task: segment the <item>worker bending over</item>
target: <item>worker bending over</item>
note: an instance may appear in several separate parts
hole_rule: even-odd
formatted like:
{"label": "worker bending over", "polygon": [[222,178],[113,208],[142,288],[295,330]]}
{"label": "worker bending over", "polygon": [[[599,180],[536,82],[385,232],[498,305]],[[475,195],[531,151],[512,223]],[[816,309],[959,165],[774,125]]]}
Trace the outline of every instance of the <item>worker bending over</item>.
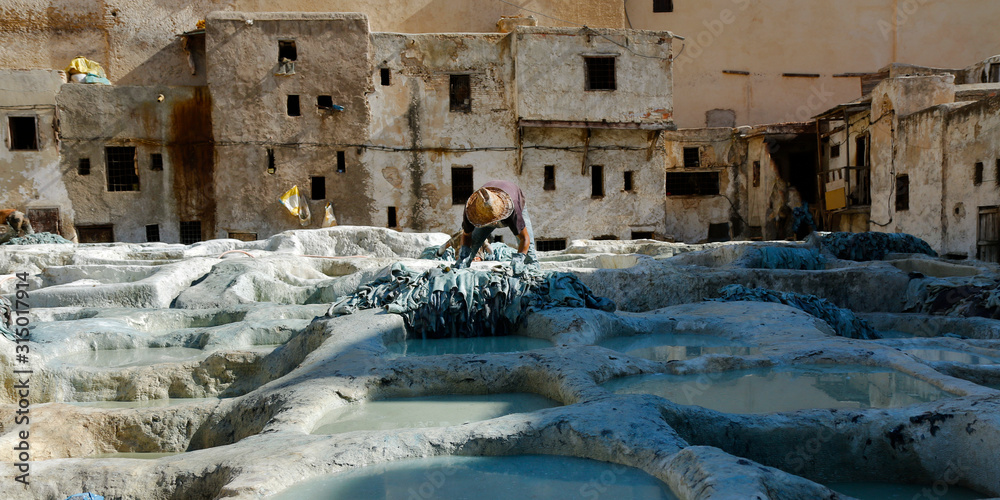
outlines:
{"label": "worker bending over", "polygon": [[470,196],[466,204],[462,226],[461,246],[456,264],[457,268],[468,267],[474,258],[473,248],[479,249],[495,229],[502,227],[508,227],[518,239],[517,253],[512,257],[511,265],[515,273],[521,274],[529,263],[538,266],[531,223],[522,192],[516,184],[508,181],[493,180],[487,183]]}

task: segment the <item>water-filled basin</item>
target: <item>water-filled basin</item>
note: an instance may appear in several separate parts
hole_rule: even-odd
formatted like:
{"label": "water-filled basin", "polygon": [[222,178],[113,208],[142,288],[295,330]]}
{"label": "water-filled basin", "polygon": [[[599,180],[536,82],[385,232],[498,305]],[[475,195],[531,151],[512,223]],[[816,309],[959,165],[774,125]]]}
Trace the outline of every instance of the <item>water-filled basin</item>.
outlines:
{"label": "water-filled basin", "polygon": [[659,361],[686,360],[709,354],[720,354],[736,356],[750,355],[759,353],[761,349],[720,337],[707,335],[685,334],[651,334],[610,338],[600,341],[598,345],[634,356]]}
{"label": "water-filled basin", "polygon": [[998,362],[991,358],[959,351],[947,349],[923,348],[914,348],[916,349],[906,348],[904,351],[920,359],[931,361],[945,361],[969,364],[995,364]]}
{"label": "water-filled basin", "polygon": [[984,498],[984,496],[973,491],[954,485],[949,485],[945,488],[923,485],[864,482],[855,482],[853,483],[833,483],[825,485],[838,492],[863,500],[907,500],[928,498],[938,500],[974,500]]}
{"label": "water-filled basin", "polygon": [[620,394],[637,393],[658,395],[679,404],[699,406],[726,413],[764,413],[826,408],[895,408],[952,396],[924,381],[891,369],[846,365],[811,365],[768,369],[743,370],[708,374],[686,375],[655,374],[618,378],[605,383],[604,388]]}
{"label": "water-filled basin", "polygon": [[271,500],[346,499],[386,500],[415,498],[497,500],[520,499],[570,499],[593,498],[624,500],[672,500],[676,499],[666,484],[639,469],[600,461],[571,457],[539,455],[497,457],[469,457],[451,456],[393,462],[364,467],[305,481],[275,495]]}
{"label": "water-filled basin", "polygon": [[454,338],[436,339],[408,339],[404,341],[391,343],[387,345],[391,357],[412,356],[428,356],[450,354],[475,354],[523,351],[548,347],[552,347],[552,343],[546,340],[522,336],[497,336],[491,337]]}
{"label": "water-filled basin", "polygon": [[163,453],[159,452],[118,452],[116,453],[107,453],[97,454],[85,457],[83,458],[100,459],[136,459],[151,460],[180,454],[182,452],[167,452]]}
{"label": "water-filled basin", "polygon": [[138,366],[146,366],[161,363],[174,363],[201,360],[208,357],[211,353],[200,349],[181,347],[163,347],[157,348],[122,349],[88,351],[60,356],[54,360],[59,363],[68,365],[85,366],[97,368],[118,368]]}
{"label": "water-filled basin", "polygon": [[72,402],[66,403],[77,406],[92,407],[108,409],[126,409],[149,408],[155,408],[173,406],[190,403],[211,402],[219,402],[222,398],[166,398],[162,399],[157,399],[137,401],[101,401],[79,402]]}
{"label": "water-filled basin", "polygon": [[432,427],[458,425],[469,422],[486,420],[509,414],[522,413],[558,406],[559,402],[531,393],[507,393],[480,395],[450,395],[398,398],[362,402],[338,407],[322,417],[313,430],[312,434],[334,434],[362,430],[386,430],[403,428]]}

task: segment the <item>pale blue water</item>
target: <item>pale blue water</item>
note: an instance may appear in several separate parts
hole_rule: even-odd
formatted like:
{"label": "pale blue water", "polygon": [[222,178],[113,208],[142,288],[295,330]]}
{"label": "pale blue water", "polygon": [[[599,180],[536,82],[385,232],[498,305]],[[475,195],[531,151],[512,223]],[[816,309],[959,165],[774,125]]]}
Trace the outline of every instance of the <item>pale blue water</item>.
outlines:
{"label": "pale blue water", "polygon": [[936,486],[930,485],[919,485],[884,483],[861,482],[853,483],[833,483],[825,485],[838,492],[863,500],[975,500],[989,497],[957,486],[940,483]]}
{"label": "pale blue water", "polygon": [[537,455],[502,457],[466,457],[452,456],[400,461],[364,467],[306,481],[270,497],[274,500],[354,499],[381,500],[438,499],[445,500],[510,500],[533,499],[564,500],[575,499],[640,500],[677,500],[668,486],[642,470],[610,463],[572,457]]}
{"label": "pale blue water", "polygon": [[200,360],[208,357],[212,353],[199,349],[180,347],[164,347],[157,348],[121,349],[88,351],[60,356],[55,359],[56,362],[68,365],[85,366],[95,368],[114,368],[138,366],[145,366],[160,363],[174,363]]}
{"label": "pale blue water", "polygon": [[147,408],[152,408],[173,406],[190,403],[205,402],[220,402],[221,398],[165,398],[140,401],[102,401],[80,402],[68,402],[67,404],[78,406],[103,408],[108,409],[124,409]]}
{"label": "pale blue water", "polygon": [[719,354],[735,356],[745,356],[759,353],[761,349],[723,338],[709,335],[685,334],[650,334],[611,338],[600,341],[597,345],[638,357],[659,361],[686,360],[709,354]]}
{"label": "pale blue water", "polygon": [[996,360],[985,356],[977,355],[955,350],[930,348],[908,348],[903,351],[911,354],[918,358],[931,361],[946,361],[970,364],[997,364]]}
{"label": "pale blue water", "polygon": [[503,352],[513,352],[552,347],[552,343],[546,340],[522,336],[498,336],[492,337],[455,338],[441,339],[411,339],[386,345],[391,357],[412,356],[428,356],[450,354],[477,354]]}
{"label": "pale blue water", "polygon": [[405,428],[453,426],[469,422],[480,421],[516,413],[524,413],[559,406],[558,402],[535,394],[525,393],[509,393],[505,394],[470,395],[449,395],[386,399],[349,404],[336,408],[322,417],[317,423],[311,434],[332,434],[362,430],[387,430]]}
{"label": "pale blue water", "polygon": [[953,396],[926,382],[890,369],[848,365],[814,365],[789,368],[745,370],[697,375],[678,375],[658,374],[627,377],[612,380],[604,384],[604,388],[619,394],[637,393],[658,395],[679,404],[700,406],[727,413],[764,413],[826,408],[896,408]]}

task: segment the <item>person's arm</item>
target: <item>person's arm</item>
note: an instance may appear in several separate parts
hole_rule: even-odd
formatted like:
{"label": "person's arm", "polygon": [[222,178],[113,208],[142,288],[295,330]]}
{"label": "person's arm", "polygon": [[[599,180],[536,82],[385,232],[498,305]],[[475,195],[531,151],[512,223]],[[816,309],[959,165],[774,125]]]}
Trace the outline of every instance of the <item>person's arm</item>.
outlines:
{"label": "person's arm", "polygon": [[527,254],[531,243],[527,227],[524,227],[517,236],[519,242],[517,252],[523,254]]}

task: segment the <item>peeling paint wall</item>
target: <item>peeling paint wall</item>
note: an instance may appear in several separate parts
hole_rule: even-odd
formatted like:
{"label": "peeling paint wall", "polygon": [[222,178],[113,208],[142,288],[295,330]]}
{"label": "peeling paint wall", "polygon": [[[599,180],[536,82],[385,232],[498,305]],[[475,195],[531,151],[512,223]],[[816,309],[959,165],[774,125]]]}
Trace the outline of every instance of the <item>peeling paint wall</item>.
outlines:
{"label": "peeling paint wall", "polygon": [[[313,220],[308,227],[321,227],[324,203],[331,201],[339,224],[372,224],[373,190],[370,174],[362,167],[360,146],[366,142],[370,116],[366,94],[372,91],[370,38],[367,19],[359,14],[219,13],[211,15],[207,22],[207,49],[210,61],[208,79],[212,97],[212,119],[216,153],[215,195],[219,225],[213,237],[227,237],[229,232],[251,232],[261,238],[302,226],[280,203],[278,198],[295,184],[309,198],[312,176],[326,178],[326,198],[308,201]],[[294,40],[297,53],[294,74],[279,74],[279,40]],[[318,96],[329,96],[333,104],[345,107],[343,112],[318,108]],[[300,116],[288,116],[288,95],[299,95]],[[273,151],[275,173],[268,173],[268,150]],[[344,153],[345,172],[338,172],[338,152]]]}
{"label": "peeling paint wall", "polygon": [[[270,12],[360,12],[371,18],[374,29],[380,31],[423,33],[430,32],[493,32],[500,17],[531,13],[517,7],[494,1],[484,2],[464,0],[411,0],[387,2],[382,0],[199,0],[0,0],[0,67],[23,69],[62,69],[79,54],[102,63],[112,82],[121,85],[157,84],[187,86],[204,84],[204,74],[191,75],[178,34],[195,29],[196,23],[214,11],[239,11],[259,13],[264,17]],[[560,19],[595,27],[625,28],[624,11],[619,0],[595,0],[584,2],[565,0],[549,0],[525,5]],[[560,26],[567,24],[537,15],[541,24]]]}
{"label": "peeling paint wall", "polygon": [[[559,29],[536,27],[518,27],[516,31],[516,46],[518,111],[521,118],[532,120],[606,121],[623,122],[660,122],[672,119],[670,37],[667,32],[653,32],[605,30]],[[587,57],[614,57],[615,90],[587,90]]]}
{"label": "peeling paint wall", "polygon": [[[370,142],[377,147],[367,150],[362,161],[371,174],[375,199],[374,225],[387,225],[387,207],[396,207],[398,226],[409,230],[455,232],[460,225],[464,203],[453,204],[451,168],[472,166],[474,187],[492,179],[519,180],[514,177],[516,129],[513,90],[514,73],[509,35],[464,35],[444,34],[410,35],[375,33],[373,39],[373,70],[371,78],[375,91],[369,97],[372,113]],[[469,75],[472,108],[469,112],[451,111],[450,100],[451,75]],[[389,86],[381,85],[381,69],[389,71]]]}
{"label": "peeling paint wall", "polygon": [[[660,191],[664,195],[665,233],[672,236],[676,241],[693,242],[707,241],[709,224],[730,224],[733,216],[733,207],[727,198],[737,204],[740,194],[737,188],[739,172],[746,160],[746,150],[732,128],[712,128],[708,129],[682,129],[677,131],[665,132],[665,161],[666,172],[719,172],[719,194],[710,196],[676,195],[666,195],[665,187]],[[699,148],[700,165],[696,168],[684,167],[684,148]]]}
{"label": "peeling paint wall", "polygon": [[[879,223],[873,229],[890,232],[906,232],[925,239],[938,252],[976,258],[980,208],[1000,207],[1000,134],[1000,98],[992,97],[972,102],[950,102],[954,97],[953,78],[948,75],[931,77],[905,77],[883,81],[873,93],[872,114],[875,118],[870,129],[872,140],[873,184],[872,220]],[[896,210],[895,177],[906,174],[909,179],[909,203],[907,210]],[[976,162],[982,163],[981,182],[976,182]],[[896,114],[893,110],[905,110],[910,112]]]}
{"label": "peeling paint wall", "polygon": [[[179,223],[183,220],[202,220],[203,237],[210,235],[215,210],[212,195],[212,158],[210,101],[203,87],[136,87],[66,84],[61,87],[57,100],[60,110],[61,148],[61,170],[74,210],[73,225],[82,226],[113,224],[115,241],[145,242],[147,225],[158,224],[161,242],[180,242]],[[106,152],[108,146],[135,147],[135,168],[139,181],[139,191],[109,191]],[[89,159],[90,175],[81,175],[77,169],[81,158]],[[152,154],[162,154],[163,170],[152,170]]]}
{"label": "peeling paint wall", "polygon": [[[632,93],[603,92],[600,97],[607,102],[582,112],[560,106],[538,107],[527,116],[523,103],[517,100],[522,78],[532,78],[552,68],[552,45],[543,37],[507,35],[406,35],[377,33],[372,36],[374,45],[371,144],[363,160],[370,171],[375,185],[376,225],[385,225],[387,207],[396,207],[399,228],[406,230],[458,231],[465,200],[453,200],[451,167],[472,167],[474,188],[491,179],[512,180],[524,191],[537,239],[576,239],[603,236],[630,238],[632,230],[664,233],[662,140],[647,130],[592,130],[584,174],[584,128],[525,127],[521,139],[521,172],[518,176],[518,117],[552,120],[632,121],[635,115],[619,111],[645,105]],[[450,111],[449,79],[454,75],[469,74],[472,91],[470,112]],[[629,54],[622,55],[622,79],[631,79],[645,62],[649,69],[663,67],[663,63],[637,61]],[[562,93],[562,99],[578,103],[587,97],[581,82],[573,79]],[[604,166],[604,196],[592,197],[591,165]],[[560,42],[576,51],[589,45],[588,37],[559,32]],[[650,92],[661,92],[653,100],[670,110],[669,82],[656,84]],[[556,189],[544,190],[544,166],[553,165]],[[624,171],[632,171],[634,190],[624,192]],[[390,86],[381,85],[381,69],[389,70]],[[583,61],[574,53],[575,72],[581,77]],[[641,118],[648,123],[670,123],[660,116]],[[566,85],[564,74],[545,85]],[[512,243],[514,237],[501,230],[497,235]],[[668,36],[660,32],[655,39]]]}
{"label": "peeling paint wall", "polygon": [[[941,217],[945,232],[941,249],[942,253],[964,254],[973,259],[977,254],[979,208],[1000,207],[1000,123],[1000,97],[991,97],[950,111],[945,117],[945,127],[943,140],[946,162],[943,175],[944,196],[941,207],[942,213]],[[973,180],[976,162],[983,163],[982,182],[977,186]]]}
{"label": "peeling paint wall", "polygon": [[[872,201],[871,210],[872,230],[891,232],[906,232],[923,238],[935,249],[942,249],[943,237],[942,205],[943,199],[942,170],[945,164],[943,149],[944,125],[942,119],[950,102],[954,100],[954,77],[950,75],[893,78],[883,81],[873,90],[871,118]],[[895,210],[896,180],[899,175],[907,175],[909,180],[909,209],[899,211]]]}
{"label": "peeling paint wall", "polygon": [[[17,209],[26,212],[31,208],[59,208],[60,224],[64,229],[72,225],[73,207],[60,171],[55,104],[55,95],[62,84],[63,78],[56,70],[0,70],[0,82],[4,82],[0,91],[0,184],[0,207]],[[11,117],[34,117],[36,122],[37,151],[11,150],[9,119]]]}

